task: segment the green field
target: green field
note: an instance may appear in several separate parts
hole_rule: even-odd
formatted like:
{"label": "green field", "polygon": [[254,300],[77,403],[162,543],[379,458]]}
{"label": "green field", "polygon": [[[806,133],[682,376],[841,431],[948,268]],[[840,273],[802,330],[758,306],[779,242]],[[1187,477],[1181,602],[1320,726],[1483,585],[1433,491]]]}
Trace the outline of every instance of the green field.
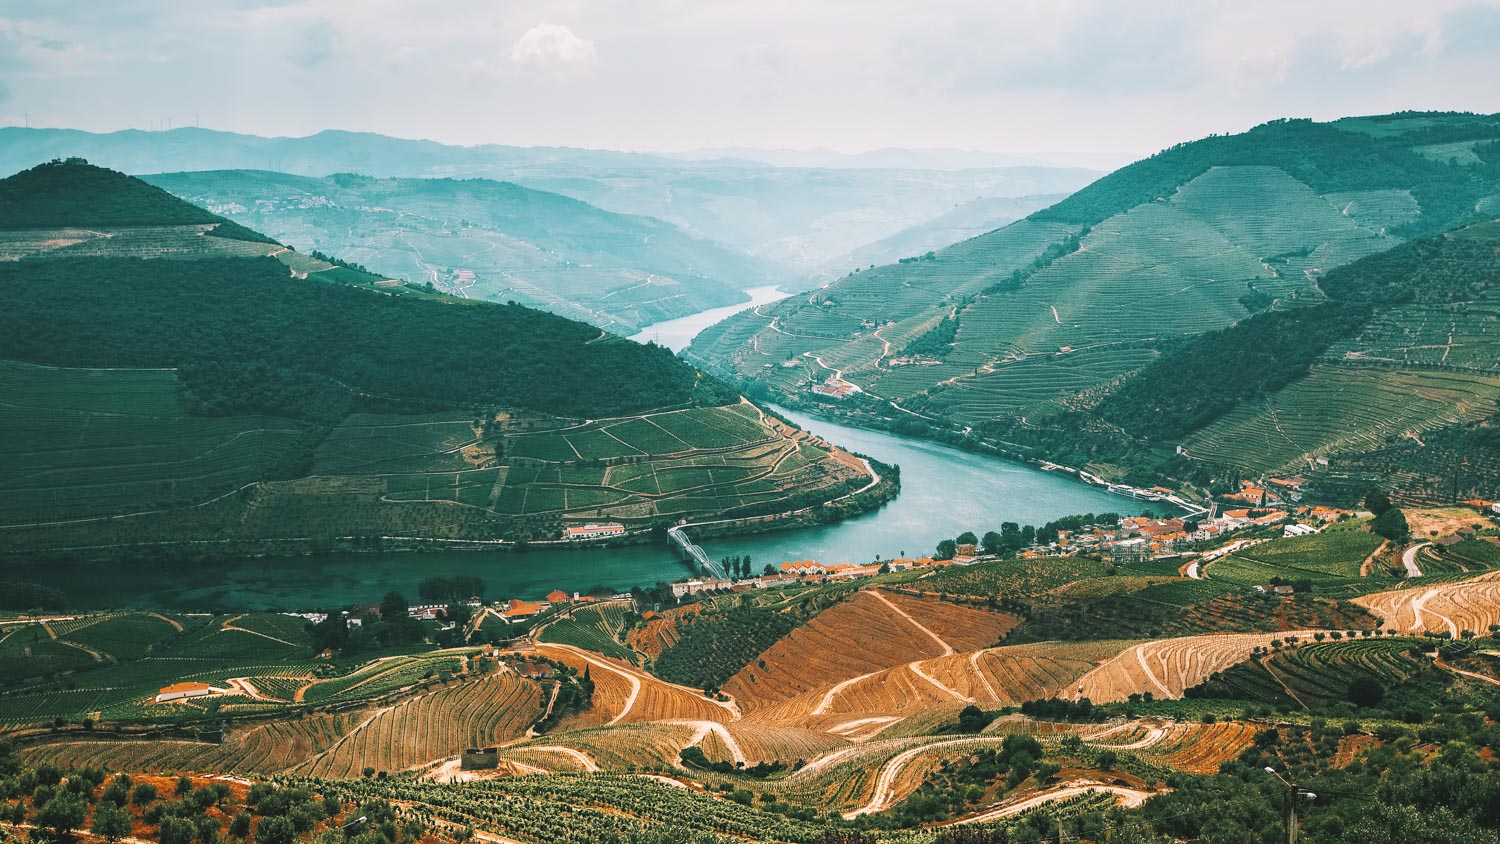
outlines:
{"label": "green field", "polygon": [[597,606],[584,606],[573,608],[569,616],[547,623],[538,636],[538,640],[571,645],[633,663],[637,662],[637,655],[627,646],[620,643],[620,636],[624,628],[624,616],[626,609],[622,604],[611,603]]}
{"label": "green field", "polygon": [[[749,508],[764,512],[792,509],[809,494],[831,498],[859,484],[860,472],[833,461],[821,445],[792,443],[764,424],[750,405],[677,410],[559,428],[563,423],[536,415],[518,415],[499,425],[502,436],[486,440],[469,414],[439,413],[402,416],[355,414],[330,428],[311,454],[310,480],[254,486],[305,442],[306,432],[293,422],[265,417],[207,417],[190,414],[172,371],[55,369],[0,362],[0,383],[10,400],[0,409],[0,426],[15,457],[0,468],[0,524],[20,525],[139,512],[130,521],[89,521],[70,528],[69,544],[147,541],[165,531],[181,539],[224,537],[226,528],[247,539],[351,532],[452,531],[455,520],[487,539],[503,533],[516,517],[543,517],[522,529],[534,539],[556,539],[565,522],[610,518],[639,526],[660,515],[699,517]],[[10,533],[18,543],[59,541],[54,527],[40,526]]]}
{"label": "green field", "polygon": [[1204,569],[1204,576],[1212,581],[1248,585],[1264,585],[1274,577],[1290,580],[1308,579],[1317,584],[1337,585],[1359,580],[1361,563],[1383,543],[1383,537],[1357,529],[1357,522],[1335,526],[1317,534],[1279,539],[1247,548],[1208,564]]}
{"label": "green field", "polygon": [[199,503],[257,480],[299,440],[299,429],[289,421],[264,417],[207,417],[190,415],[175,373],[164,370],[102,370],[37,367],[0,361],[0,393],[8,397],[0,409],[0,426],[8,455],[0,469],[0,524],[81,518]]}
{"label": "green field", "polygon": [[[116,613],[81,616],[71,620],[5,627],[0,646],[0,728],[61,719],[79,722],[95,712],[106,721],[170,722],[202,718],[212,710],[227,716],[366,700],[445,674],[457,674],[464,668],[457,652],[421,652],[378,658],[343,675],[314,679],[336,669],[330,662],[313,659],[313,646],[303,618],[271,613],[173,618],[152,613]],[[156,704],[153,698],[162,687],[183,681],[201,681],[226,692],[177,704]],[[258,692],[276,701],[259,701],[232,690],[231,678],[247,678]],[[293,703],[296,692],[306,686],[306,704]]]}

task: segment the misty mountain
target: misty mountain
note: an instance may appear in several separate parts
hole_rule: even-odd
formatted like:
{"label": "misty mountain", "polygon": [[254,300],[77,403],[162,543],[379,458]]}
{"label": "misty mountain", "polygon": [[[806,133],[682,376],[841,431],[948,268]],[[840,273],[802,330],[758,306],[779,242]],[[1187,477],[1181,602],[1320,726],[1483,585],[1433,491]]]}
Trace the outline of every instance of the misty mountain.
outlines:
{"label": "misty mountain", "polygon": [[648,324],[746,300],[741,288],[777,284],[788,274],[768,262],[649,217],[610,213],[569,197],[491,180],[376,178],[346,174],[317,178],[256,170],[232,170],[164,174],[146,177],[146,181],[307,252],[317,250],[391,276],[469,298],[520,302],[628,335]]}
{"label": "misty mountain", "polygon": [[342,171],[380,177],[480,177],[502,180],[579,199],[609,211],[652,216],[802,272],[842,254],[947,212],[958,204],[978,198],[1073,192],[1100,175],[1093,170],[1028,166],[956,170],[927,169],[779,167],[740,160],[684,161],[648,154],[566,148],[528,148],[493,145],[463,147],[363,133],[327,131],[301,138],[269,138],[193,128],[156,132],[130,130],[99,135],[75,130],[0,128],[0,173],[14,172],[43,159],[76,156],[134,174],[192,170],[257,169],[320,177]]}

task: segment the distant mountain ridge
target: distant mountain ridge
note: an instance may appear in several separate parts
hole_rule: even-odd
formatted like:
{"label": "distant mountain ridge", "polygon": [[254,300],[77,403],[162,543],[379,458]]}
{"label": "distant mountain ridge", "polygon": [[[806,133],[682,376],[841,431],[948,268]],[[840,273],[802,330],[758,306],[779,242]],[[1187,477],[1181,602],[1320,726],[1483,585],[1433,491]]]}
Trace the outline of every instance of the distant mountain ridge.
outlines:
{"label": "distant mountain ridge", "polygon": [[1065,198],[1061,193],[1034,196],[981,198],[962,203],[946,213],[875,242],[864,245],[850,253],[826,262],[813,270],[810,276],[821,281],[831,281],[855,269],[887,264],[949,246],[1007,225]]}
{"label": "distant mountain ridge", "polygon": [[520,302],[629,336],[648,324],[746,300],[742,288],[775,285],[784,274],[767,262],[652,218],[608,213],[578,200],[509,183],[480,179],[380,179],[344,173],[322,179],[263,171],[206,171],[148,175],[144,180],[308,251],[314,249],[467,298]]}
{"label": "distant mountain ridge", "polygon": [[787,267],[786,285],[823,261],[946,212],[956,204],[977,198],[1071,192],[1099,177],[1095,170],[1031,166],[956,170],[778,167],[746,161],[685,161],[647,154],[564,148],[528,148],[491,145],[460,147],[360,132],[328,131],[302,138],[266,138],[193,127],[155,133],[132,130],[100,134],[72,130],[0,128],[0,174],[17,171],[40,160],[77,156],[132,174],[231,169],[268,170],[318,178],[344,171],[379,177],[484,177],[566,195],[611,212],[651,216]]}

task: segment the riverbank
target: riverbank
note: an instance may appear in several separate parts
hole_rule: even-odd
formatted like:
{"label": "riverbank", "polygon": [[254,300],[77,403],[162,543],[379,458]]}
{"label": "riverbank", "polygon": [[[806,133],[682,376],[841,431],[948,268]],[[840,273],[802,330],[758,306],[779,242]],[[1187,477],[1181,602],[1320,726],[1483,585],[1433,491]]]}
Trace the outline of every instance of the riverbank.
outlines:
{"label": "riverbank", "polygon": [[957,450],[1022,464],[1067,478],[1083,486],[1102,490],[1125,501],[1143,505],[1158,503],[1175,508],[1187,515],[1199,515],[1208,511],[1204,505],[1183,498],[1175,491],[1171,494],[1111,482],[1080,469],[1060,464],[1033,453],[1031,449],[1016,444],[991,442],[972,436],[968,428],[960,430],[956,425],[937,418],[922,416],[916,417],[935,424],[913,424],[911,419],[841,411],[835,406],[791,396],[776,396],[787,405],[817,418],[824,418],[836,423],[940,444]]}
{"label": "riverbank", "polygon": [[[691,573],[666,544],[644,543],[588,548],[570,545],[529,546],[524,552],[477,545],[457,554],[438,543],[396,552],[378,546],[347,554],[325,546],[302,556],[236,556],[215,554],[211,562],[169,549],[116,564],[94,565],[16,555],[7,559],[8,579],[35,581],[65,592],[74,606],[212,611],[315,609],[374,601],[392,589],[413,596],[424,577],[469,575],[485,579],[490,597],[537,597],[557,588],[569,593],[603,587],[615,592],[679,579]],[[1120,511],[1121,499],[1055,473],[930,442],[840,424],[785,409],[770,409],[843,449],[900,469],[900,496],[861,502],[861,512],[824,525],[813,519],[795,526],[762,524],[733,536],[715,536],[712,530],[691,532],[692,538],[713,558],[751,556],[756,568],[785,561],[812,559],[831,564],[928,554],[939,540],[970,530],[998,529],[1003,521],[1038,525],[1069,514]]]}

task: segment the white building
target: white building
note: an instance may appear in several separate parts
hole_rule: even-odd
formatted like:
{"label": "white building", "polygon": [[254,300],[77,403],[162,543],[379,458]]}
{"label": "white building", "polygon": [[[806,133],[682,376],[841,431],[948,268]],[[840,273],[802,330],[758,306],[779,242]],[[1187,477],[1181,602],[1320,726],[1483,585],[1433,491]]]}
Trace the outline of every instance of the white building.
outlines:
{"label": "white building", "polygon": [[571,540],[580,540],[595,539],[622,536],[626,533],[624,526],[618,523],[609,523],[607,524],[589,524],[581,526],[570,526],[565,529],[564,538]]}
{"label": "white building", "polygon": [[162,688],[154,700],[159,703],[204,696],[211,694],[213,690],[208,684],[200,682],[181,682]]}

